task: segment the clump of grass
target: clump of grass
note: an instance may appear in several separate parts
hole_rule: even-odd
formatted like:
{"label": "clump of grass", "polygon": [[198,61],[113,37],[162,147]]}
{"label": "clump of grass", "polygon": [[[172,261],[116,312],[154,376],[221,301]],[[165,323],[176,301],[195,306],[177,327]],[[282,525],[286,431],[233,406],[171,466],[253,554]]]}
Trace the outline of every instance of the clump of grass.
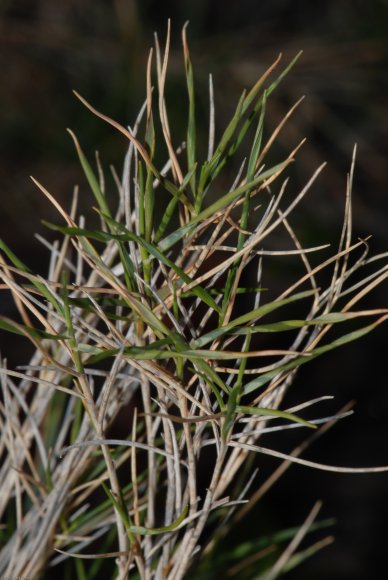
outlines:
{"label": "clump of grass", "polygon": [[[296,104],[269,137],[265,133],[266,103],[297,59],[272,80],[280,64],[280,56],[249,91],[243,93],[228,125],[216,138],[213,87],[210,77],[210,115],[208,147],[204,159],[198,145],[193,71],[184,28],[182,38],[188,97],[187,134],[183,143],[177,142],[165,99],[170,33],[163,52],[157,41],[148,61],[145,103],[133,127],[127,128],[94,109],[83,97],[77,95],[87,108],[123,135],[129,142],[121,179],[114,173],[118,197],[110,196],[100,163],[93,170],[74,132],[70,133],[92,193],[100,226],[91,228],[77,211],[78,192],[75,188],[70,210],[64,209],[36,179],[35,184],[59,212],[61,224],[46,224],[60,235],[54,243],[40,238],[49,251],[49,269],[46,279],[35,274],[1,241],[0,273],[3,288],[12,294],[20,319],[0,318],[0,328],[31,340],[35,350],[29,363],[12,370],[2,358],[0,510],[3,523],[0,575],[34,577],[45,571],[50,578],[59,565],[68,578],[127,577],[179,579],[212,569],[218,541],[293,463],[337,472],[388,471],[388,467],[355,469],[316,464],[300,457],[306,445],[349,412],[306,420],[302,413],[326,398],[312,399],[290,409],[282,409],[283,394],[292,386],[298,367],[334,349],[366,335],[388,318],[388,309],[356,309],[359,302],[388,277],[386,255],[369,257],[367,240],[352,241],[351,197],[354,157],[347,184],[344,221],[337,248],[328,255],[327,245],[305,248],[289,220],[324,167],[319,167],[303,189],[287,198],[287,169],[296,159],[301,143],[275,164],[267,161],[272,144],[293,112]],[[331,541],[329,537],[298,553],[298,547],[305,535],[316,526],[317,504],[299,530],[283,531],[267,545],[260,538],[246,550],[243,545],[223,558],[240,577],[245,564],[250,565],[253,553],[265,578],[276,577]],[[289,455],[258,445],[263,433],[298,427],[314,434]],[[296,261],[304,270],[275,294],[267,287],[272,261]],[[282,460],[280,467],[257,489],[256,474],[249,464],[253,454],[267,454]],[[225,188],[230,165],[239,167],[233,181]],[[152,87],[152,66],[156,59],[156,82]],[[276,547],[272,562],[264,557]]]}

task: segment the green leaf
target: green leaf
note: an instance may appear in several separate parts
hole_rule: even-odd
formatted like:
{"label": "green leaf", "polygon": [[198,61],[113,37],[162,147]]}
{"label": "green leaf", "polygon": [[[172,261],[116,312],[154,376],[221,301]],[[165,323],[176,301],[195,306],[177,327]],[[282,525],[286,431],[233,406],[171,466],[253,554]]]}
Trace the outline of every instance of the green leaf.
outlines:
{"label": "green leaf", "polygon": [[196,160],[196,132],[195,109],[195,103],[194,80],[193,70],[186,38],[186,26],[184,26],[182,34],[183,46],[187,87],[189,102],[189,109],[187,129],[187,159],[189,172],[191,175],[190,181],[191,187],[194,197],[196,196],[196,187],[195,170],[197,165]]}
{"label": "green leaf", "polygon": [[287,320],[274,323],[238,328],[230,332],[230,334],[237,335],[248,335],[256,333],[265,333],[280,332],[292,330],[306,326],[314,326],[334,324],[347,321],[354,317],[354,313],[347,313],[334,312],[309,320]]}
{"label": "green leaf", "polygon": [[[201,349],[195,350],[165,350],[154,348],[154,343],[141,347],[134,346],[124,348],[123,352],[132,359],[137,360],[154,360],[185,359],[196,362],[205,363],[205,359],[210,360],[233,360],[257,357],[256,352],[233,352]],[[118,353],[120,349],[110,349],[106,351],[101,350],[97,347],[87,344],[79,345],[80,350],[96,355],[108,352],[110,355]],[[230,390],[226,389],[227,393]]]}
{"label": "green leaf", "polygon": [[324,345],[306,353],[306,356],[299,356],[286,363],[278,368],[273,370],[258,377],[246,384],[243,390],[244,394],[250,393],[264,386],[281,373],[284,372],[295,369],[304,364],[327,352],[358,339],[365,335],[375,328],[380,323],[378,321],[358,330],[348,333],[326,345]]}
{"label": "green leaf", "polygon": [[141,526],[136,526],[132,525],[127,529],[132,533],[138,535],[147,535],[147,536],[164,534],[175,531],[185,518],[188,512],[188,505],[186,505],[179,517],[173,522],[167,526],[156,528],[148,528]]}
{"label": "green leaf", "polygon": [[238,198],[247,192],[253,190],[259,185],[277,173],[282,171],[290,162],[290,160],[285,160],[262,173],[251,181],[242,185],[226,194],[206,208],[195,217],[187,224],[170,234],[159,243],[159,249],[162,251],[166,251],[169,249],[186,235],[190,233],[194,226],[198,223],[203,221],[218,212],[223,210]]}
{"label": "green leaf", "polygon": [[301,418],[294,414],[284,411],[277,409],[273,409],[261,407],[242,406],[238,405],[236,407],[236,412],[257,416],[268,416],[280,418],[288,420],[294,422],[302,424],[310,428],[315,429],[318,427],[314,424]]}
{"label": "green leaf", "polygon": [[103,480],[101,483],[104,490],[112,504],[115,508],[119,514],[122,521],[127,531],[131,544],[133,544],[135,540],[134,535],[130,529],[132,524],[124,502],[123,505],[117,500],[113,494],[108,488]]}
{"label": "green leaf", "polygon": [[31,271],[12,251],[3,240],[0,240],[0,247],[11,261],[15,267],[19,269],[32,283],[35,288],[52,304],[56,311],[62,315],[63,313],[62,307],[53,295],[48,289],[45,283],[39,281],[36,276],[32,275]]}
{"label": "green leaf", "polygon": [[197,166],[195,163],[194,165],[185,177],[180,187],[175,194],[168,204],[160,221],[157,232],[155,233],[153,241],[156,245],[164,234],[167,227],[175,213],[176,208],[180,200],[181,192],[183,192],[191,180],[194,176]]}
{"label": "green leaf", "polygon": [[267,303],[235,319],[226,325],[209,332],[195,340],[191,341],[190,346],[194,347],[201,347],[226,334],[228,334],[236,327],[247,324],[253,320],[255,320],[292,302],[306,298],[314,294],[316,290],[309,290],[294,295],[288,298]]}
{"label": "green leaf", "polygon": [[6,317],[0,317],[0,329],[9,332],[22,336],[29,336],[33,338],[43,339],[58,340],[63,340],[68,338],[68,336],[63,334],[52,334],[45,331],[27,326],[16,322]]}
{"label": "green leaf", "polygon": [[7,256],[16,268],[17,268],[22,272],[26,272],[31,273],[31,271],[14,253],[3,240],[0,239],[0,249],[4,251]]}
{"label": "green leaf", "polygon": [[237,386],[235,386],[230,393],[228,400],[226,411],[226,415],[222,429],[222,439],[225,443],[229,435],[234,422],[237,406],[240,396],[241,389]]}
{"label": "green leaf", "polygon": [[266,90],[266,96],[269,97],[289,72],[295,65],[301,56],[303,52],[304,51],[299,51],[289,64],[282,72],[272,84]]}
{"label": "green leaf", "polygon": [[244,91],[240,98],[234,114],[223,134],[217,146],[211,159],[203,164],[199,180],[198,191],[198,196],[196,206],[196,210],[199,211],[202,202],[203,196],[212,180],[220,170],[223,163],[221,163],[223,155],[237,128],[243,113],[243,106],[246,92]]}
{"label": "green leaf", "polygon": [[74,328],[72,319],[71,310],[68,297],[68,289],[67,285],[68,279],[67,272],[63,270],[62,277],[62,295],[64,307],[64,314],[65,322],[69,336],[68,342],[70,347],[73,354],[73,358],[77,371],[82,374],[84,373],[83,363],[79,352]]}
{"label": "green leaf", "polygon": [[247,182],[253,179],[254,175],[257,170],[256,163],[259,157],[261,149],[261,145],[263,133],[264,123],[264,119],[266,108],[266,91],[264,91],[262,99],[261,113],[259,118],[258,125],[256,131],[250,154],[247,171]]}
{"label": "green leaf", "polygon": [[[52,229],[58,230],[67,235],[81,236],[88,238],[104,241],[112,239],[120,241],[134,241],[144,248],[155,258],[160,262],[168,266],[187,284],[191,284],[193,281],[188,275],[171,260],[164,255],[161,251],[152,244],[126,229],[123,225],[119,224],[107,216],[105,216],[109,223],[114,222],[125,233],[121,234],[115,234],[106,232],[75,227],[58,226],[53,224],[46,224]],[[207,291],[200,286],[195,286],[192,290],[193,293],[215,311],[220,312],[220,308]]]}
{"label": "green leaf", "polygon": [[98,180],[95,175],[85,155],[84,154],[76,136],[69,128],[68,131],[74,142],[78,156],[88,182],[97,202],[102,213],[110,215],[110,211],[106,201],[106,199],[100,187]]}

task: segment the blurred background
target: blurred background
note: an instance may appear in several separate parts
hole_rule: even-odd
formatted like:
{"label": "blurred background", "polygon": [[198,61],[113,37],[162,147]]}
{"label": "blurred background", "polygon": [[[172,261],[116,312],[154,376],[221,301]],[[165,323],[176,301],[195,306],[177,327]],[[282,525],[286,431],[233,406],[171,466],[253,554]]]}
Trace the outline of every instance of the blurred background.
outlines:
{"label": "blurred background", "polygon": [[[190,20],[188,35],[196,80],[200,111],[206,116],[208,73],[213,73],[218,131],[224,126],[243,89],[249,88],[282,51],[284,65],[303,48],[302,57],[271,100],[267,116],[270,130],[301,95],[306,96],[277,145],[287,151],[304,137],[308,139],[293,170],[293,179],[302,185],[323,160],[329,163],[297,217],[313,244],[336,239],[342,222],[345,188],[354,142],[358,144],[354,192],[354,237],[372,235],[370,246],[375,253],[388,250],[388,161],[388,4],[387,0],[306,2],[301,0],[228,0],[164,0],[66,0],[0,0],[0,8],[0,208],[0,235],[30,267],[46,272],[46,251],[32,235],[45,232],[40,219],[57,220],[56,214],[27,177],[32,174],[66,205],[75,183],[84,183],[66,127],[74,129],[90,159],[95,149],[100,151],[105,169],[114,164],[120,174],[126,144],[111,129],[92,116],[71,94],[74,88],[99,109],[124,124],[132,124],[145,96],[145,66],[155,30],[164,40],[167,18],[171,17],[173,34],[169,78],[170,116],[184,139],[185,90],[180,35],[185,20]],[[337,517],[333,532],[337,541],[287,576],[291,579],[307,579],[364,580],[377,577],[386,564],[386,523],[388,516],[388,475],[358,476],[328,474],[293,466],[267,496],[264,502],[239,530],[240,537],[261,533],[267,527],[274,530],[301,524],[317,498],[323,501],[322,517]],[[326,393],[335,395],[332,412],[354,398],[356,415],[334,428],[305,454],[307,458],[336,465],[368,466],[388,463],[387,326],[371,336],[303,369],[288,400],[289,404]],[[20,343],[2,337],[1,351],[15,365],[25,354]],[[369,305],[387,306],[387,283],[370,298]],[[12,305],[1,297],[1,312],[12,315]],[[284,435],[278,448],[289,452],[296,441],[284,442]],[[87,208],[91,198],[81,196],[81,205]],[[277,464],[266,460],[263,473]]]}

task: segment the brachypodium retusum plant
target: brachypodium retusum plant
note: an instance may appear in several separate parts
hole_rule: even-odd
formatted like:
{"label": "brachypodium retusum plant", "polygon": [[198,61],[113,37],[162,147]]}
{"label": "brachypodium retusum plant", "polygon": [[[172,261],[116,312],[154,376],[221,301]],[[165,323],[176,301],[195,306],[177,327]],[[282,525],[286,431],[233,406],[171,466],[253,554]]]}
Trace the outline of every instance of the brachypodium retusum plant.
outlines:
{"label": "brachypodium retusum plant", "polygon": [[[50,253],[47,279],[35,274],[1,241],[0,267],[1,289],[11,292],[20,317],[16,320],[1,317],[0,329],[21,335],[33,343],[35,351],[29,363],[13,370],[1,359],[0,450],[1,577],[53,577],[58,566],[67,578],[105,578],[178,579],[206,572],[210,579],[217,542],[293,462],[337,472],[388,471],[388,467],[353,469],[316,464],[299,457],[308,442],[351,411],[307,420],[299,414],[329,397],[316,398],[284,410],[281,403],[300,366],[371,331],[388,318],[388,309],[357,310],[358,303],[388,276],[386,255],[369,257],[366,240],[352,241],[351,197],[354,157],[347,183],[344,222],[337,249],[328,255],[327,245],[305,248],[291,224],[291,217],[324,166],[318,168],[301,192],[288,195],[287,167],[295,160],[300,144],[274,165],[267,154],[297,104],[268,137],[265,122],[267,101],[296,59],[271,82],[280,57],[240,99],[231,120],[220,136],[216,136],[213,89],[210,76],[210,116],[207,151],[205,155],[198,148],[193,72],[184,27],[182,38],[188,97],[187,133],[182,143],[169,120],[165,94],[170,38],[169,28],[164,52],[156,39],[156,87],[152,87],[153,50],[148,59],[146,100],[133,127],[125,127],[94,109],[81,95],[76,96],[90,110],[129,140],[121,179],[115,178],[118,196],[110,196],[100,163],[94,171],[73,132],[69,130],[96,204],[101,227],[91,227],[77,211],[78,192],[75,188],[70,209],[64,209],[36,179],[35,183],[60,214],[61,224],[46,224],[61,236],[53,243],[39,237]],[[298,553],[298,546],[313,524],[319,508],[316,504],[299,531],[281,535],[271,561],[256,562],[262,577],[273,579],[328,542],[329,537]],[[261,434],[295,427],[315,432],[289,456],[259,444]],[[296,261],[303,270],[290,284],[288,274],[284,289],[271,293],[271,263],[275,258]],[[249,462],[254,454],[268,454],[283,461],[268,481],[262,481]],[[242,555],[237,550],[227,555],[231,564]],[[238,170],[227,188],[231,165]]]}

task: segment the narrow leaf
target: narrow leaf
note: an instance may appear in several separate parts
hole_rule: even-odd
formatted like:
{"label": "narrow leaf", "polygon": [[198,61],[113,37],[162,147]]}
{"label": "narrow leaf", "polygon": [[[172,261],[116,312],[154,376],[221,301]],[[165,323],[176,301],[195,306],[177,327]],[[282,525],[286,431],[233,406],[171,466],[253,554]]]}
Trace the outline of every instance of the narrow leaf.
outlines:
{"label": "narrow leaf", "polygon": [[179,517],[173,522],[167,526],[156,528],[148,528],[141,526],[134,526],[132,525],[127,529],[131,532],[137,535],[148,535],[146,536],[154,535],[158,535],[170,532],[175,531],[185,518],[188,512],[188,505],[186,505]]}
{"label": "narrow leaf", "polygon": [[201,347],[228,333],[236,327],[247,324],[253,320],[255,320],[292,302],[306,298],[314,294],[315,290],[309,290],[294,295],[288,298],[267,303],[252,311],[235,319],[226,325],[216,329],[191,342],[190,346],[195,347]]}

